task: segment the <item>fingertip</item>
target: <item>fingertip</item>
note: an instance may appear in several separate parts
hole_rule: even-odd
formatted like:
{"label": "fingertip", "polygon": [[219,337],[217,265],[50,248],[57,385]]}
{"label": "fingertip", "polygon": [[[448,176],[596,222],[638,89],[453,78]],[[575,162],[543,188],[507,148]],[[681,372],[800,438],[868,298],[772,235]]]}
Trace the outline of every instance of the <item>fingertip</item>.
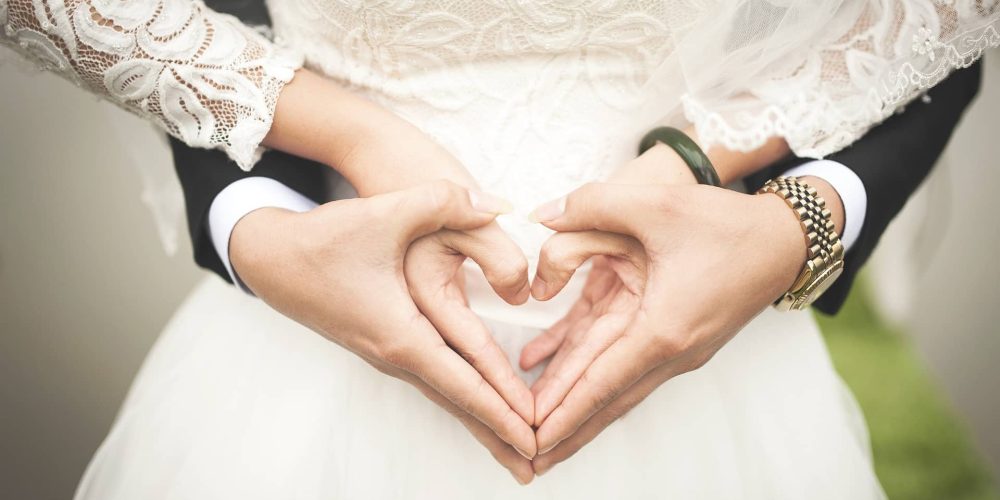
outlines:
{"label": "fingertip", "polygon": [[514,478],[520,485],[525,486],[529,484],[534,480],[535,474],[532,464],[530,460],[525,460],[525,461],[508,470]]}
{"label": "fingertip", "polygon": [[541,277],[536,274],[536,275],[532,281],[530,290],[531,292],[531,296],[536,300],[541,301],[545,301],[551,298],[546,296],[548,289],[548,285]]}
{"label": "fingertip", "polygon": [[470,203],[476,211],[492,215],[494,218],[499,215],[512,213],[513,207],[509,201],[494,195],[474,189],[467,189]]}
{"label": "fingertip", "polygon": [[543,454],[539,454],[539,456],[532,460],[531,465],[535,476],[540,477],[549,472],[554,464],[551,458]]}
{"label": "fingertip", "polygon": [[529,220],[536,223],[540,223],[547,226],[551,222],[560,218],[565,213],[566,209],[567,197],[564,196],[558,199],[550,201],[539,206],[532,211],[529,215]]}
{"label": "fingertip", "polygon": [[508,299],[504,299],[512,305],[522,305],[527,302],[528,299],[531,295],[531,286],[530,282],[525,279],[525,281],[518,291]]}
{"label": "fingertip", "polygon": [[519,367],[524,371],[530,370],[536,366],[540,362],[539,355],[529,346],[523,350],[519,359]]}

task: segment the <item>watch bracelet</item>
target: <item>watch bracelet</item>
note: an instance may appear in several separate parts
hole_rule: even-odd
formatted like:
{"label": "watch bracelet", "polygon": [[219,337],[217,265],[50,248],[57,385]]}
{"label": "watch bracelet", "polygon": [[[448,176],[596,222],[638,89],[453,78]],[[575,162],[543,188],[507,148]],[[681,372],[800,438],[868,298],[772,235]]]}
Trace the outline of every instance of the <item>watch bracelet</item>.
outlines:
{"label": "watch bracelet", "polygon": [[782,198],[798,217],[807,244],[807,260],[791,288],[774,303],[777,308],[786,310],[801,308],[803,298],[793,296],[799,291],[807,284],[802,281],[807,277],[805,270],[812,262],[812,269],[827,269],[842,261],[845,253],[844,247],[837,234],[830,210],[825,205],[825,201],[814,188],[794,177],[779,177],[769,181],[757,191],[758,194],[767,193],[775,194]]}

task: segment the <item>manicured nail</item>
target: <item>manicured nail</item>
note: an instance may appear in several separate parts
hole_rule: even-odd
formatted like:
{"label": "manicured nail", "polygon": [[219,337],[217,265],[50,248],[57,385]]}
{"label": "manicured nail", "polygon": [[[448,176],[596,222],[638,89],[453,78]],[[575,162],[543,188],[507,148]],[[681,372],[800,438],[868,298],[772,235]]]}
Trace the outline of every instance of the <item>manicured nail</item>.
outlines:
{"label": "manicured nail", "polygon": [[543,455],[549,452],[556,447],[558,443],[555,444],[550,446],[539,452],[538,455]]}
{"label": "manicured nail", "polygon": [[536,223],[552,221],[558,218],[564,214],[566,207],[566,197],[561,198],[548,202],[536,208],[529,216],[530,220]]}
{"label": "manicured nail", "polygon": [[526,459],[531,461],[532,457],[526,453],[526,452],[515,446],[514,449]]}
{"label": "manicured nail", "polygon": [[513,212],[513,205],[508,201],[493,195],[473,189],[468,190],[472,207],[478,211],[495,214],[507,214]]}

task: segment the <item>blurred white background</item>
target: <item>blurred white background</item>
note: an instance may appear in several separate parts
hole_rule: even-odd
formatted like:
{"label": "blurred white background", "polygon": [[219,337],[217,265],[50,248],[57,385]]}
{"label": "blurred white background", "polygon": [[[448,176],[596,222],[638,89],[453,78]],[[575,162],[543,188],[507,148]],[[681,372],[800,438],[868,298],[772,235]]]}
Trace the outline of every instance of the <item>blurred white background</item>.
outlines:
{"label": "blurred white background", "polygon": [[[149,126],[51,75],[26,72],[18,65],[0,65],[0,248],[0,497],[32,500],[68,498],[89,459],[106,432],[143,357],[174,310],[203,272],[194,267],[185,233],[178,253],[169,258],[162,248],[152,216],[140,200],[142,185],[129,151],[143,150],[153,162],[169,162],[168,149]],[[975,441],[997,474],[1000,470],[1000,362],[1000,224],[996,219],[1000,171],[997,159],[1000,147],[996,121],[1000,107],[1000,50],[988,54],[983,91],[956,134],[934,176],[892,232],[873,267],[878,295],[888,314],[910,331],[932,374],[971,429]]]}

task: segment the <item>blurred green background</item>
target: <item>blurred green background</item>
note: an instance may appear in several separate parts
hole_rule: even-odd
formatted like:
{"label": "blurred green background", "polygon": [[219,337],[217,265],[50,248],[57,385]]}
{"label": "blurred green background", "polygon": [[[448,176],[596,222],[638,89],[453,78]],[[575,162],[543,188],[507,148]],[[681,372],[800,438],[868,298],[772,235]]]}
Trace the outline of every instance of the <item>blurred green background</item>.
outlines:
{"label": "blurred green background", "polygon": [[996,483],[972,443],[966,427],[952,410],[931,378],[905,335],[886,325],[871,305],[865,281],[861,281],[855,289],[842,312],[835,317],[817,315],[835,365],[863,408],[869,427],[877,473],[889,498],[893,500],[961,500],[1000,499]]}

